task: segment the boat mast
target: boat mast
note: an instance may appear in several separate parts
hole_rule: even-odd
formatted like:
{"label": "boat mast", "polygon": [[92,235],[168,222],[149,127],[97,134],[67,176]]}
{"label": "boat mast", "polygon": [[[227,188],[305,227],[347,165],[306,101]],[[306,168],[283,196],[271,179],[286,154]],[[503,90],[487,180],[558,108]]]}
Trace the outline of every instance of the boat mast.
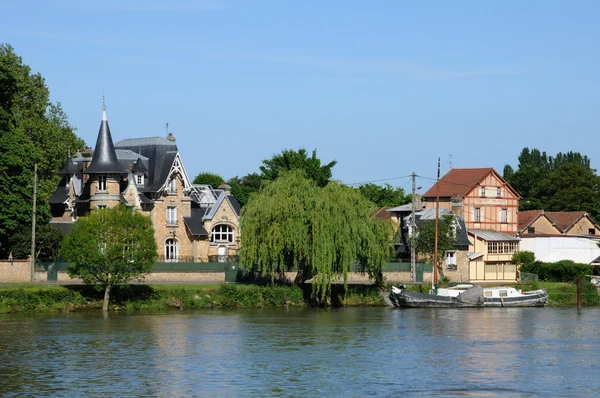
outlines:
{"label": "boat mast", "polygon": [[436,210],[435,219],[435,228],[434,251],[433,261],[432,278],[432,289],[435,295],[437,292],[438,277],[437,272],[438,239],[439,227],[439,190],[440,168],[440,159],[438,156],[438,165],[436,185],[436,197],[435,212]]}

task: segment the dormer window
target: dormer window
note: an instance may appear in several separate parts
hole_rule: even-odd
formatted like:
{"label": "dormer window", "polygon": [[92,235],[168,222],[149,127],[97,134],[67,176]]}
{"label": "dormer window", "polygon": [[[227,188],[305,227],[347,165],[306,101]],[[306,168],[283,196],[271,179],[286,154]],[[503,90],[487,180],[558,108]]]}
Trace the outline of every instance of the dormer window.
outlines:
{"label": "dormer window", "polygon": [[105,175],[99,175],[98,178],[98,191],[105,191],[107,190],[106,177]]}
{"label": "dormer window", "polygon": [[136,178],[136,184],[139,185],[143,185],[144,183],[144,175],[137,175]]}

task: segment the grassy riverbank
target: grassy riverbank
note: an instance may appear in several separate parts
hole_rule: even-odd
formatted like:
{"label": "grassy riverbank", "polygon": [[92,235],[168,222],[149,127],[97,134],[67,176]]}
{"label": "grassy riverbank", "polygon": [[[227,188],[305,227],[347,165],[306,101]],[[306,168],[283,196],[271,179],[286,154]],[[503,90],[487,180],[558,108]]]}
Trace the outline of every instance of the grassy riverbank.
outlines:
{"label": "grassy riverbank", "polygon": [[[115,288],[111,296],[110,311],[163,311],[171,309],[179,309],[182,302],[184,309],[219,308],[286,308],[311,306],[309,285],[304,290],[297,286],[269,286],[234,284],[221,284],[219,285],[135,285]],[[65,312],[67,300],[71,311],[85,312],[101,310],[102,306],[103,292],[87,286],[74,285],[60,286],[38,285],[0,286],[0,313],[28,313]],[[333,299],[327,304],[332,307],[348,306],[387,306],[378,289],[373,286],[350,285],[346,293],[341,285],[334,285]],[[543,288],[547,290],[549,295],[549,306],[576,306],[576,285],[571,283],[538,282],[532,285],[516,286],[524,290]],[[588,306],[600,305],[600,296],[593,285],[586,281],[583,285],[582,297],[583,305]],[[414,285],[409,288],[428,292],[429,285]]]}
{"label": "grassy riverbank", "polygon": [[[285,308],[310,306],[310,291],[296,286],[268,286],[233,284],[223,284],[219,285],[135,285],[114,288],[111,297],[110,310],[122,310],[161,311],[171,309],[179,309],[182,302],[184,309],[217,308]],[[102,309],[103,292],[87,286],[73,285],[59,286],[37,285],[23,285],[0,287],[0,313],[26,313],[65,312],[67,300],[71,311],[95,311]],[[334,287],[334,298],[329,306],[378,306],[385,305],[376,288],[367,286],[351,286],[345,295],[340,287]]]}

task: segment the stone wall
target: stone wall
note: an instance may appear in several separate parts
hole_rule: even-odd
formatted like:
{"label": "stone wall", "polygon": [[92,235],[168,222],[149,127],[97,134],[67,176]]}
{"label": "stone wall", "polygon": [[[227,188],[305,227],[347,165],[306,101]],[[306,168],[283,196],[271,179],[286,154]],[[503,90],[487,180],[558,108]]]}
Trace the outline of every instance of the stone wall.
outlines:
{"label": "stone wall", "polygon": [[31,274],[31,262],[28,260],[13,260],[12,265],[10,261],[6,260],[0,260],[0,283],[26,283],[30,282]]}

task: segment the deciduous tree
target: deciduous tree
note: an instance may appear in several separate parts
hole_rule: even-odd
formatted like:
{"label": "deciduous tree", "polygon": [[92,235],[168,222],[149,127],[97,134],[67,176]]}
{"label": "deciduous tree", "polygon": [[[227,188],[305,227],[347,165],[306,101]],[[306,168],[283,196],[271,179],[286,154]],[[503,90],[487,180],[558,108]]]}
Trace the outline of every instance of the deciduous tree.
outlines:
{"label": "deciduous tree", "polygon": [[[39,225],[36,231],[36,259],[55,259],[59,256],[60,246],[64,237],[62,231],[55,226],[50,224]],[[9,237],[8,244],[13,254],[14,258],[21,259],[27,258],[31,253],[32,232],[30,227],[25,227],[22,231]]]}
{"label": "deciduous tree", "polygon": [[332,169],[338,162],[334,160],[324,165],[321,164],[321,160],[317,156],[317,151],[315,148],[309,158],[306,149],[302,148],[297,151],[290,149],[283,150],[281,154],[276,154],[270,159],[263,160],[263,165],[259,167],[262,173],[261,178],[265,180],[275,180],[284,171],[299,169],[303,170],[306,177],[314,181],[319,187],[323,187],[328,184],[332,176]]}
{"label": "deciduous tree", "polygon": [[33,175],[34,163],[38,164],[37,220],[39,224],[45,224],[50,218],[48,199],[55,189],[59,181],[57,174],[66,161],[69,150],[73,152],[84,147],[84,142],[76,136],[59,103],[53,105],[49,100],[49,91],[42,76],[38,73],[32,73],[30,67],[25,64],[10,45],[0,43],[0,204],[0,255],[7,255],[11,249],[8,244],[8,237],[31,225],[33,197]]}
{"label": "deciduous tree", "polygon": [[305,177],[301,169],[281,173],[276,180],[266,183],[262,189],[251,197],[244,210],[240,225],[242,236],[241,262],[246,268],[272,278],[279,272],[296,268],[298,272],[296,282],[301,283],[313,277],[313,297],[322,302],[331,294],[331,282],[340,276],[346,284],[348,274],[356,263],[358,270],[365,272],[377,283],[382,283],[382,266],[391,254],[393,232],[391,224],[371,218],[370,202],[355,189],[332,182],[322,189],[311,179]]}
{"label": "deciduous tree", "polygon": [[71,278],[80,278],[87,284],[93,284],[105,290],[103,310],[107,311],[112,287],[129,283],[133,279],[141,278],[146,273],[151,271],[157,255],[157,248],[154,238],[154,233],[151,219],[122,205],[111,209],[100,209],[93,212],[88,216],[80,218],[75,222],[69,235],[64,239],[61,249],[62,257],[71,264],[67,271]]}
{"label": "deciduous tree", "polygon": [[411,197],[405,193],[403,189],[399,187],[395,188],[392,185],[388,184],[383,185],[383,186],[371,183],[362,185],[357,189],[369,200],[379,207],[386,206],[398,206],[412,202],[411,201]]}
{"label": "deciduous tree", "polygon": [[201,172],[193,179],[193,184],[207,184],[211,186],[211,187],[215,189],[225,182],[224,178],[217,174],[208,172]]}

